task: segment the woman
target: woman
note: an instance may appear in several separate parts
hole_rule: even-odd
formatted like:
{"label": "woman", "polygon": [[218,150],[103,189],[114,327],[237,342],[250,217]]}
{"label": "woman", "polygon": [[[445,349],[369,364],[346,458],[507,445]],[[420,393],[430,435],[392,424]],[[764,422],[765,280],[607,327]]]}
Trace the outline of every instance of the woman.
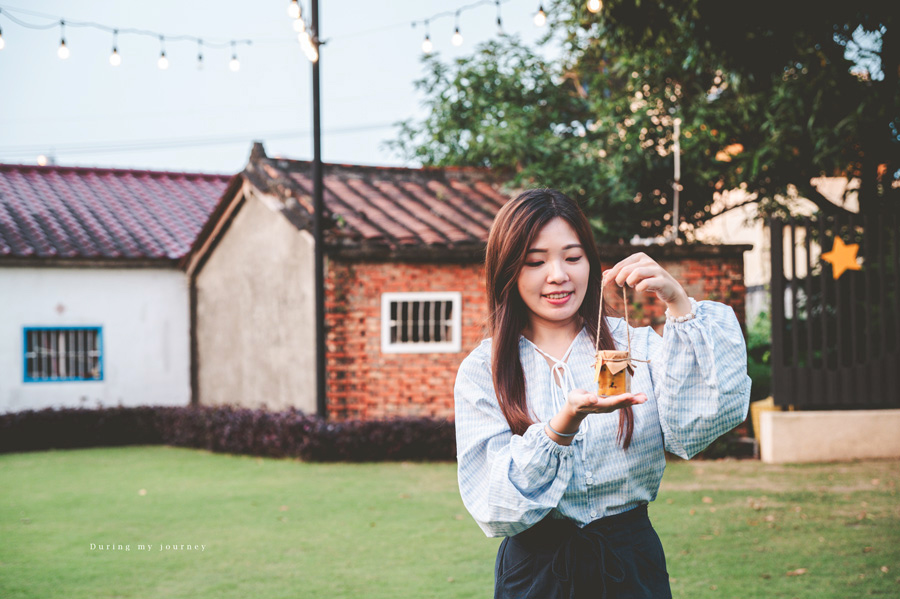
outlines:
{"label": "woman", "polygon": [[[718,303],[693,301],[675,279],[645,254],[635,254],[603,273],[587,219],[574,202],[557,190],[529,190],[506,204],[496,215],[487,244],[486,273],[491,339],[484,340],[460,365],[455,388],[459,486],[464,505],[489,537],[503,536],[495,566],[495,598],[645,597],[657,599],[671,596],[662,548],[647,516],[646,506],[656,495],[665,465],[664,449],[688,459],[746,418],[750,388],[743,335],[731,308]],[[669,307],[663,337],[648,327],[629,330],[632,356],[638,360],[632,382],[634,393],[598,398],[593,366],[597,332],[601,349],[625,349],[629,343],[624,320],[606,317],[597,329],[602,285],[619,290],[624,284],[638,292],[653,293]]]}

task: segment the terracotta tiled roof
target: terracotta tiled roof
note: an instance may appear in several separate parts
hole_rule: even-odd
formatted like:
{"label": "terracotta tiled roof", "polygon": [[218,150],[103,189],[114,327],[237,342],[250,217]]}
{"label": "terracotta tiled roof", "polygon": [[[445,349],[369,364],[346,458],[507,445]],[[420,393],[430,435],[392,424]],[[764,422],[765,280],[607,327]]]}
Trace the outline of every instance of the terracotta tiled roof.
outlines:
{"label": "terracotta tiled roof", "polygon": [[[419,169],[332,164],[324,164],[323,171],[326,218],[325,242],[330,249],[350,248],[394,251],[401,250],[433,250],[452,253],[457,249],[483,248],[495,214],[508,198],[490,178],[490,172],[484,169],[425,168]],[[244,173],[254,187],[279,202],[278,209],[299,228],[312,229],[312,162],[267,157],[258,144],[251,155],[251,161]]]}
{"label": "terracotta tiled roof", "polygon": [[82,258],[179,259],[185,255],[225,191],[231,176],[111,169],[49,166],[0,165],[0,257],[37,258]]}

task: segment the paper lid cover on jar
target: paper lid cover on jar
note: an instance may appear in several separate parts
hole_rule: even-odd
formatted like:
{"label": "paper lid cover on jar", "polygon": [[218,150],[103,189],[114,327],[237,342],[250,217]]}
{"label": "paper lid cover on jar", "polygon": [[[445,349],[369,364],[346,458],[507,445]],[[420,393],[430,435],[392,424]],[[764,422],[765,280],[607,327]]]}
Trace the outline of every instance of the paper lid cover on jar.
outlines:
{"label": "paper lid cover on jar", "polygon": [[630,352],[617,350],[599,350],[597,353],[597,360],[595,368],[596,373],[599,377],[600,369],[605,365],[611,374],[617,374],[627,368],[629,374],[634,375],[634,368]]}

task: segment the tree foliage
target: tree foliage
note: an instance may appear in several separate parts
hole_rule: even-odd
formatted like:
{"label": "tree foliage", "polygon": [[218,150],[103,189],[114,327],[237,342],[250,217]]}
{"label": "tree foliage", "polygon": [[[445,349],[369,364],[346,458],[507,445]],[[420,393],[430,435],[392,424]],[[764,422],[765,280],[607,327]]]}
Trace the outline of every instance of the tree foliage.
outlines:
{"label": "tree foliage", "polygon": [[582,1],[558,0],[549,4],[550,31],[541,45],[562,50],[554,60],[508,35],[484,44],[472,55],[448,65],[435,55],[424,58],[425,75],[417,84],[428,112],[424,120],[404,122],[400,136],[391,145],[408,159],[428,165],[474,165],[509,171],[516,185],[557,187],[583,202],[599,234],[606,240],[658,234],[670,227],[673,192],[673,120],[681,119],[681,228],[695,226],[710,217],[717,192],[738,187],[771,208],[779,199],[796,193],[814,200],[824,209],[838,209],[818,193],[810,178],[841,175],[861,180],[859,196],[863,211],[897,203],[900,147],[900,50],[896,3],[861,0],[850,3],[796,1],[737,3],[714,0],[607,0],[600,14],[589,13]]}

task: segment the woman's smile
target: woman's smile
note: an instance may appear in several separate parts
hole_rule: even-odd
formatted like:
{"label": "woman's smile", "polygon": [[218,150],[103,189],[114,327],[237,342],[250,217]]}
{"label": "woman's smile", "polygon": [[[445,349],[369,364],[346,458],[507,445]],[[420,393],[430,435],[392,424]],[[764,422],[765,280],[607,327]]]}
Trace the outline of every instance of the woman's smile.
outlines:
{"label": "woman's smile", "polygon": [[525,261],[518,275],[517,286],[519,294],[529,313],[529,327],[570,325],[578,327],[577,313],[583,301],[588,285],[590,266],[580,240],[571,225],[564,219],[558,217],[552,219],[539,231],[526,253]]}
{"label": "woman's smile", "polygon": [[563,305],[573,296],[573,292],[569,291],[567,292],[558,292],[544,295],[545,298],[551,303],[555,305]]}

